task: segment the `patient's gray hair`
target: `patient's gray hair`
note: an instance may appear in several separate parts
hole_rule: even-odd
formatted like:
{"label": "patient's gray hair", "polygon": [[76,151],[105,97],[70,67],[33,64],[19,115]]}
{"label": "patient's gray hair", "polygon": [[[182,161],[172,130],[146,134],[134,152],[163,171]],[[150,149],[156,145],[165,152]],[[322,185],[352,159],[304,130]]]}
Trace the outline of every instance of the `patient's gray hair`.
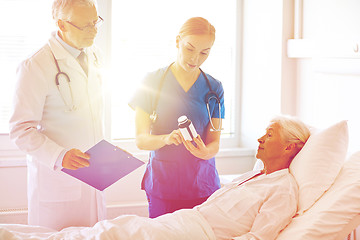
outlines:
{"label": "patient's gray hair", "polygon": [[71,12],[71,8],[75,6],[93,6],[97,7],[96,0],[54,0],[52,7],[52,16],[56,23],[59,19],[67,20],[71,20],[69,19],[69,15]]}
{"label": "patient's gray hair", "polygon": [[297,152],[299,152],[305,144],[308,139],[310,136],[310,131],[307,125],[297,118],[296,117],[288,116],[278,116],[273,118],[270,122],[273,123],[277,123],[280,127],[282,129],[281,134],[282,138],[286,141],[287,141],[291,143],[295,143],[298,150]]}

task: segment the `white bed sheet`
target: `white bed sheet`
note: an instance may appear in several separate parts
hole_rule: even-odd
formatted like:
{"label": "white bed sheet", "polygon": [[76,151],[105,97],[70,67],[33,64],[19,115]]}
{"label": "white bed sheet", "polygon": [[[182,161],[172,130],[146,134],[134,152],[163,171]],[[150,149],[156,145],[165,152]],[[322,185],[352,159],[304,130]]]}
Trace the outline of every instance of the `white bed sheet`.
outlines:
{"label": "white bed sheet", "polygon": [[124,215],[111,220],[107,220],[99,222],[92,227],[70,227],[57,232],[47,228],[33,226],[12,224],[0,224],[0,239],[13,240],[56,240],[60,239],[79,240],[89,239],[106,240],[114,239],[139,240],[143,239],[156,240],[215,240],[215,236],[211,228],[200,214],[195,210],[187,209],[178,211],[173,214],[167,214],[157,218],[153,219],[131,215]]}

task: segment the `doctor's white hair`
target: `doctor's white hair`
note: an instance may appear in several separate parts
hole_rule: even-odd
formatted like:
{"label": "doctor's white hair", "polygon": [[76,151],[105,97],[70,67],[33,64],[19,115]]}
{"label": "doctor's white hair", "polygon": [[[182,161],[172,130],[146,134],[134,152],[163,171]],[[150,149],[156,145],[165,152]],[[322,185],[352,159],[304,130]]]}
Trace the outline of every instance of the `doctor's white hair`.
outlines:
{"label": "doctor's white hair", "polygon": [[93,6],[97,7],[96,0],[54,0],[52,7],[52,16],[56,23],[59,19],[67,20],[71,20],[69,18],[71,8],[75,6]]}
{"label": "doctor's white hair", "polygon": [[280,126],[281,130],[281,135],[284,140],[290,143],[295,143],[298,150],[297,152],[299,152],[305,144],[308,139],[310,136],[310,131],[308,126],[297,118],[289,116],[278,116],[269,121],[272,123],[276,123]]}

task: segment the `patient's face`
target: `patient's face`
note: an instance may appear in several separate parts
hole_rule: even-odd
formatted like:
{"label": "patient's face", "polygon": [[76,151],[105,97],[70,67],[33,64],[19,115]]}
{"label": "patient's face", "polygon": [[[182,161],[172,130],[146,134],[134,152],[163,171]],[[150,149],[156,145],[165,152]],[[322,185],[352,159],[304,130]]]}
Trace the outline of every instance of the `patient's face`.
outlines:
{"label": "patient's face", "polygon": [[275,161],[279,161],[281,159],[285,156],[285,150],[287,147],[287,142],[282,139],[281,134],[281,127],[276,123],[272,123],[266,130],[266,131],[265,135],[258,139],[259,145],[256,157],[264,162],[265,165],[270,164]]}

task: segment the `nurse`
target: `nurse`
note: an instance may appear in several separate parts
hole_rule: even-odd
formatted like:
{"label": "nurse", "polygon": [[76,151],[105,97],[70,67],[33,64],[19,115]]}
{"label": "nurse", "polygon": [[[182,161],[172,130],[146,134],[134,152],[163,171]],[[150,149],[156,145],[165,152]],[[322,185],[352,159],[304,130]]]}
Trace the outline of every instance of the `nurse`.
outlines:
{"label": "nurse", "polygon": [[[176,38],[176,45],[178,52],[176,61],[168,66],[148,74],[130,102],[129,105],[136,110],[136,143],[139,149],[150,150],[150,158],[142,182],[142,187],[146,192],[149,205],[149,216],[152,218],[184,208],[191,208],[202,203],[215,191],[220,188],[219,177],[216,169],[214,157],[219,149],[221,122],[221,118],[224,118],[224,91],[221,83],[210,75],[201,72],[200,67],[208,57],[215,39],[215,29],[205,18],[195,17],[187,20],[181,28],[179,34]],[[192,122],[198,134],[192,142],[184,140],[178,128],[178,118],[185,114]],[[221,109],[219,113],[219,104],[212,98],[209,104],[209,117],[205,101],[206,96],[211,88],[219,97]],[[213,128],[210,122],[210,116],[213,124]]]}
{"label": "nurse", "polygon": [[[19,65],[17,72],[17,81],[10,125],[10,137],[20,149],[27,154],[28,184],[28,224],[43,226],[58,230],[71,226],[92,226],[98,221],[106,218],[105,207],[105,200],[102,193],[70,176],[62,172],[60,168],[76,169],[89,166],[89,156],[84,152],[103,138],[102,99],[100,72],[97,64],[100,57],[92,45],[97,34],[97,28],[102,21],[97,12],[96,3],[92,0],[54,0],[53,5],[53,17],[58,27],[58,31],[52,33],[48,42],[34,54]],[[59,71],[65,74],[58,75]]]}

